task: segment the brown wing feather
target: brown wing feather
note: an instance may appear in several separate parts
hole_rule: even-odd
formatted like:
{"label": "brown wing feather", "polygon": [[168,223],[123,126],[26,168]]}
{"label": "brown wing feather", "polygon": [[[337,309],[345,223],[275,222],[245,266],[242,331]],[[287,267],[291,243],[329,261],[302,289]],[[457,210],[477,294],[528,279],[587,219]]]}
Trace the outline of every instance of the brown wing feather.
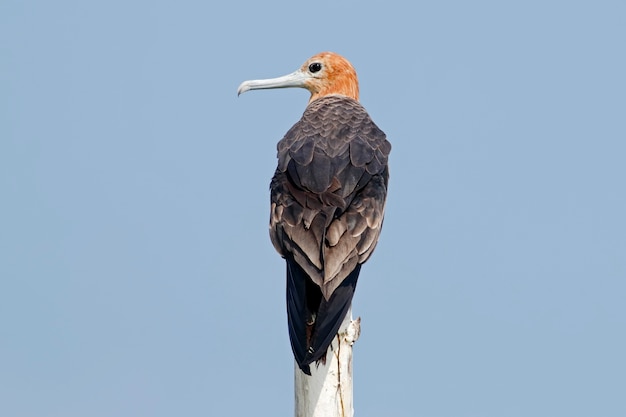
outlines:
{"label": "brown wing feather", "polygon": [[382,227],[388,179],[387,160],[391,147],[384,134],[372,121],[365,110],[357,101],[342,96],[330,96],[315,101],[308,106],[301,120],[292,127],[278,145],[278,167],[271,183],[270,237],[277,251],[284,257],[293,258],[320,288],[326,300],[357,265],[366,261],[374,249]]}

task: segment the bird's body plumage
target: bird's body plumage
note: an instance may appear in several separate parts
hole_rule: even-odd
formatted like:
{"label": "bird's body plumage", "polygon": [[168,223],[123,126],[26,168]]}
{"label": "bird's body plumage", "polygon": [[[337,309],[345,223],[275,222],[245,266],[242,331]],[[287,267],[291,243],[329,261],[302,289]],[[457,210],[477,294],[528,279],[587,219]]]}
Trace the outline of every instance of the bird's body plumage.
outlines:
{"label": "bird's body plumage", "polygon": [[387,164],[391,146],[383,132],[376,126],[358,100],[358,81],[353,67],[345,58],[333,53],[322,53],[310,58],[297,72],[275,79],[245,81],[239,88],[239,93],[254,89],[290,87],[304,87],[311,92],[310,101],[302,117],[286,134],[278,144],[278,166],[270,184],[271,196],[270,235],[273,245],[287,263],[287,306],[290,341],[296,362],[305,373],[310,374],[310,364],[323,359],[350,307],[362,264],[369,258],[376,245],[382,228],[389,173]]}
{"label": "bird's body plumage", "polygon": [[[297,362],[303,367],[322,357],[337,331],[349,307],[361,264],[367,260],[376,245],[382,226],[388,179],[387,160],[391,147],[384,134],[372,121],[366,111],[356,100],[343,96],[331,95],[314,101],[308,106],[300,121],[293,126],[278,144],[278,167],[271,183],[270,235],[275,248],[288,262],[288,313],[291,342]],[[303,286],[304,294],[294,282],[295,277],[312,281],[313,285]],[[292,323],[308,323],[306,332]],[[319,296],[311,297],[312,291],[319,292]],[[290,296],[301,299],[290,302]],[[341,286],[341,297],[337,292]]]}

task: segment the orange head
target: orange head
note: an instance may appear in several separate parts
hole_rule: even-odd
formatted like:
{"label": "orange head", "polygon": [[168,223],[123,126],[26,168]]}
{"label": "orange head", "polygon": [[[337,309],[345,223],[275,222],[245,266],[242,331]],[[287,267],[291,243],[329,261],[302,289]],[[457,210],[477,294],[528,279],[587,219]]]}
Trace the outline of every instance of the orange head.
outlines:
{"label": "orange head", "polygon": [[342,95],[359,100],[359,91],[357,75],[355,70],[348,60],[333,52],[324,52],[315,55],[307,60],[297,71],[287,75],[273,79],[244,81],[239,87],[238,94],[255,89],[262,89],[296,87],[306,88],[311,94],[309,102],[328,95]]}

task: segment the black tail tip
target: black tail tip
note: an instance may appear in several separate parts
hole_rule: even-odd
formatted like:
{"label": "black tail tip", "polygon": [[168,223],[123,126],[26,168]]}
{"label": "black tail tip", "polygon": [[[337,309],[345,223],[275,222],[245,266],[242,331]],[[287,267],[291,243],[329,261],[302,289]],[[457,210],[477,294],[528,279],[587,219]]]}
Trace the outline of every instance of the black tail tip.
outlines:
{"label": "black tail tip", "polygon": [[311,376],[310,365],[308,364],[304,364],[306,365],[298,364],[299,368],[307,375]]}

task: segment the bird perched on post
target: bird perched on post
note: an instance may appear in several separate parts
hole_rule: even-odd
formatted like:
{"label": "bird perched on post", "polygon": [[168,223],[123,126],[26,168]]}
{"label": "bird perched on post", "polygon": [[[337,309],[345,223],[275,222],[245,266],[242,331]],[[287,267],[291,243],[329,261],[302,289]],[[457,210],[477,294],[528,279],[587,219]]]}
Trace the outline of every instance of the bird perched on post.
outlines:
{"label": "bird perched on post", "polygon": [[287,263],[287,304],[289,335],[295,359],[301,370],[310,375],[310,363],[325,359],[326,352],[350,308],[361,266],[369,258],[377,243],[382,228],[388,181],[388,156],[392,147],[384,134],[374,123],[359,101],[359,89],[356,71],[346,59],[332,52],[324,52],[311,57],[296,71],[288,75],[272,79],[244,81],[238,88],[239,95],[249,90],[294,87],[306,88],[311,94],[308,105],[302,117],[286,134],[278,144],[278,166],[271,183],[270,237],[275,248]]}

